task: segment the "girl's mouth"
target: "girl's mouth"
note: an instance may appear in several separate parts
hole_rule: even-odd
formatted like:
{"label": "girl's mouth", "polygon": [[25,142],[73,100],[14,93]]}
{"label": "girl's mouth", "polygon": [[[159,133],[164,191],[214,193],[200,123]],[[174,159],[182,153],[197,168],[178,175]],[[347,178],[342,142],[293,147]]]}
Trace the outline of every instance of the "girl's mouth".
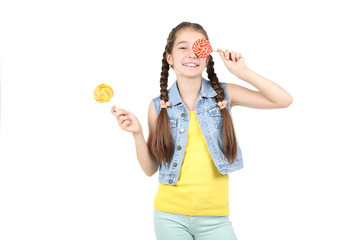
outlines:
{"label": "girl's mouth", "polygon": [[198,64],[190,63],[189,63],[182,64],[186,67],[188,67],[195,68],[199,66]]}

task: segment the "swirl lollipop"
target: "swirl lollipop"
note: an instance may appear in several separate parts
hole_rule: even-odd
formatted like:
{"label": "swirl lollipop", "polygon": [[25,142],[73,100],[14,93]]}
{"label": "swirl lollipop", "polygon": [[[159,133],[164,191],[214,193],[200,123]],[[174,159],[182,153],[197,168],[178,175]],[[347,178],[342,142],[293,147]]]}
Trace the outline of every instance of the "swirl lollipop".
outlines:
{"label": "swirl lollipop", "polygon": [[108,85],[104,84],[99,84],[95,89],[93,95],[94,93],[94,96],[95,100],[101,103],[108,102],[113,96],[113,92],[112,88]]}
{"label": "swirl lollipop", "polygon": [[211,45],[209,41],[205,39],[198,39],[193,45],[193,49],[196,55],[201,58],[205,58],[209,56],[212,51],[213,51]]}

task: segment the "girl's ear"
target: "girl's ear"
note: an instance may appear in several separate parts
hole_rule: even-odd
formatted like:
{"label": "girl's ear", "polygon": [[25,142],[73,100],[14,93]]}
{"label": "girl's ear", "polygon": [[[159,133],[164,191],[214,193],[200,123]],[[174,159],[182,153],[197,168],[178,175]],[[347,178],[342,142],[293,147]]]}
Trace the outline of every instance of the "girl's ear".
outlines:
{"label": "girl's ear", "polygon": [[173,65],[172,56],[170,54],[166,53],[166,59],[169,65]]}

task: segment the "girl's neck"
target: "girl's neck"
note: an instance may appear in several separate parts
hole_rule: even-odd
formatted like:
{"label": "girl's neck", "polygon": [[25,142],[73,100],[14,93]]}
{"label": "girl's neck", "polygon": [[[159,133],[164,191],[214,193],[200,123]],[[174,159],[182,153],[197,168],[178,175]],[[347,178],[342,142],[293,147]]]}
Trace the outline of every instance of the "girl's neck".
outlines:
{"label": "girl's neck", "polygon": [[179,92],[180,96],[186,107],[188,111],[194,111],[197,100],[201,89],[201,85],[202,79],[185,79],[183,78],[179,79],[178,77],[177,81],[177,85]]}
{"label": "girl's neck", "polygon": [[179,78],[177,80],[177,85],[180,95],[183,100],[190,100],[197,99],[199,95],[201,88],[202,79],[201,77],[197,79]]}

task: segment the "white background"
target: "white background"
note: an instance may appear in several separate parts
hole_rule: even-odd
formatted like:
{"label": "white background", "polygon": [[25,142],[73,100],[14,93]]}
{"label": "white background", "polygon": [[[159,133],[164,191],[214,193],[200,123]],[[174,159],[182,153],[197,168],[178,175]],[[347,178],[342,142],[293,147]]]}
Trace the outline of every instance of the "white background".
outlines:
{"label": "white background", "polygon": [[[238,238],[246,240],[271,239],[283,240],[324,239],[360,240],[359,153],[359,62],[359,14],[354,1],[220,1],[212,2],[178,1],[81,1],[77,0],[47,1],[10,1],[1,1],[0,10],[1,115],[0,154],[0,240],[19,239],[156,239],[153,227],[153,201],[158,185],[158,173],[149,178],[143,172],[136,158],[135,145],[131,133],[122,131],[109,111],[112,105],[129,110],[136,115],[142,124],[144,135],[148,136],[147,111],[151,98],[158,95],[162,55],[169,32],[182,21],[198,22],[205,28],[214,47],[241,52],[249,68],[280,85],[292,95],[294,100],[288,109],[265,110],[236,107],[232,109],[236,131],[244,157],[244,168],[230,174],[230,218]],[[216,72],[221,82],[230,82],[256,89],[228,72],[219,55],[213,54]],[[115,90],[111,102],[100,104],[93,99],[93,90],[101,83],[109,84]],[[175,81],[175,73],[170,72],[169,87]]]}

